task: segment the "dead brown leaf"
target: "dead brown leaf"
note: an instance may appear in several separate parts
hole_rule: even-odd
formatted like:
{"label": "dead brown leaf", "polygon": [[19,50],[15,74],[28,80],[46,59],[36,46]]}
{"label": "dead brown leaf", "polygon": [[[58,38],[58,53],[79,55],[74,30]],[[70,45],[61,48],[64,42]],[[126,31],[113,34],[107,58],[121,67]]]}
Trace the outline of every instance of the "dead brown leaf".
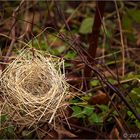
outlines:
{"label": "dead brown leaf", "polygon": [[82,83],[83,80],[82,77],[79,77],[74,74],[68,74],[70,75],[66,75],[66,81],[70,84],[77,84]]}
{"label": "dead brown leaf", "polygon": [[111,139],[115,139],[120,140],[120,135],[118,129],[115,127],[114,127],[111,132],[109,138]]}
{"label": "dead brown leaf", "polygon": [[93,105],[97,104],[101,105],[99,104],[107,104],[109,101],[109,99],[105,93],[100,90],[98,90],[96,95],[92,96],[89,100],[89,102],[88,100],[89,104]]}
{"label": "dead brown leaf", "polygon": [[55,130],[58,134],[59,139],[66,138],[76,138],[77,136],[64,128],[63,126],[57,126],[57,128]]}

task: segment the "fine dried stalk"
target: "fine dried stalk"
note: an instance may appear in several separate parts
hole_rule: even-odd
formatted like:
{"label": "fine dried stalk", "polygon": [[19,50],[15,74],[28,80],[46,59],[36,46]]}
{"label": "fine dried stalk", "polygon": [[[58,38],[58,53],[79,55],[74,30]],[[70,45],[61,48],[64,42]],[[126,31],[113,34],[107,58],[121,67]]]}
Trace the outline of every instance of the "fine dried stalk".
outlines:
{"label": "fine dried stalk", "polygon": [[122,59],[122,76],[124,76],[125,70],[125,47],[123,38],[122,27],[121,23],[120,16],[117,4],[115,0],[114,1],[115,5],[117,14],[118,20],[120,31],[120,37],[121,45]]}

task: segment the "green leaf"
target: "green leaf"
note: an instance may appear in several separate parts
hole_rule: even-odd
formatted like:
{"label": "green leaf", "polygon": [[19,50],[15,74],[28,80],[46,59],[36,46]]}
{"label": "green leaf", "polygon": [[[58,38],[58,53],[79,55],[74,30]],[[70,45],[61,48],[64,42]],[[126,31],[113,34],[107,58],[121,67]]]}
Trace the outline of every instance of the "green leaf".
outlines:
{"label": "green leaf", "polygon": [[136,127],[137,126],[140,130],[140,122],[137,120],[135,120]]}
{"label": "green leaf", "polygon": [[106,105],[100,104],[102,105],[98,105],[96,106],[100,108],[102,112],[108,112],[109,111],[109,107]]}
{"label": "green leaf", "polygon": [[92,31],[93,22],[93,18],[86,18],[82,21],[79,31],[79,33],[86,34],[93,32]]}
{"label": "green leaf", "polygon": [[76,57],[76,53],[72,51],[68,51],[65,55],[64,58],[69,59],[74,59]]}
{"label": "green leaf", "polygon": [[[138,74],[133,73],[135,72],[130,72],[130,73],[126,75],[125,79],[132,79],[133,78],[140,79],[140,75]],[[134,66],[133,64],[132,66]],[[130,63],[131,63],[131,62],[130,61]]]}
{"label": "green leaf", "polygon": [[125,15],[123,18],[122,23],[123,28],[128,31],[131,31],[132,29],[132,20],[127,16],[129,15]]}
{"label": "green leaf", "polygon": [[126,89],[129,88],[130,85],[126,84],[125,84],[122,86]]}
{"label": "green leaf", "polygon": [[41,50],[47,50],[48,46],[46,38],[44,37],[45,38],[41,40],[39,44]]}
{"label": "green leaf", "polygon": [[8,118],[7,119],[7,114],[2,114],[0,117],[0,123],[4,123]]}
{"label": "green leaf", "polygon": [[50,49],[50,53],[54,55],[59,55],[59,51],[56,49]]}
{"label": "green leaf", "polygon": [[139,115],[140,113],[140,108],[138,106],[136,109],[138,113]]}
{"label": "green leaf", "polygon": [[132,42],[135,42],[136,40],[136,38],[134,34],[132,33],[128,33],[127,36],[128,40]]}
{"label": "green leaf", "polygon": [[116,116],[118,116],[118,114],[116,110],[115,111],[114,110],[112,114]]}
{"label": "green leaf", "polygon": [[136,88],[133,88],[132,93],[135,94],[140,94],[140,87]]}
{"label": "green leaf", "polygon": [[88,116],[88,121],[92,124],[97,123],[101,123],[103,121],[102,118],[95,113],[91,113],[93,114],[89,117]]}
{"label": "green leaf", "polygon": [[67,46],[58,46],[60,47],[50,49],[50,52],[54,55],[59,55],[65,51],[66,47]]}
{"label": "green leaf", "polygon": [[106,34],[107,38],[111,38],[112,36],[112,31],[108,30],[107,29]]}
{"label": "green leaf", "polygon": [[[130,93],[129,96],[127,97],[127,100],[131,103],[132,102],[133,103],[134,102],[137,106],[139,102],[139,99],[140,99],[140,94],[139,94],[140,92],[139,91],[140,91],[140,89],[139,88],[133,88]],[[132,98],[130,99],[130,98]],[[131,99],[133,99],[131,100]],[[132,101],[134,101],[132,102]]]}
{"label": "green leaf", "polygon": [[131,111],[127,111],[128,116],[131,116],[133,113]]}
{"label": "green leaf", "polygon": [[140,23],[140,10],[130,9],[132,10],[127,10],[127,13],[130,15],[128,16],[132,16],[131,17],[135,22]]}
{"label": "green leaf", "polygon": [[85,117],[82,111],[81,107],[77,106],[73,106],[72,109],[73,110],[72,117],[80,118],[84,118]]}
{"label": "green leaf", "polygon": [[73,106],[72,109],[74,112],[78,112],[78,113],[82,111],[81,107],[75,106]]}
{"label": "green leaf", "polygon": [[135,119],[135,117],[132,112],[128,110],[127,112],[128,116],[132,119]]}
{"label": "green leaf", "polygon": [[73,103],[78,103],[79,101],[79,99],[72,99],[68,102]]}
{"label": "green leaf", "polygon": [[93,108],[89,107],[86,107],[83,109],[83,113],[88,116],[90,116],[93,112]]}
{"label": "green leaf", "polygon": [[72,14],[75,12],[75,9],[69,8],[65,11],[67,12],[65,13]]}
{"label": "green leaf", "polygon": [[73,65],[70,63],[66,62],[64,63],[65,69],[67,67],[71,67]]}
{"label": "green leaf", "polygon": [[116,80],[109,78],[108,81],[113,84],[117,83],[116,82]]}
{"label": "green leaf", "polygon": [[14,126],[13,125],[9,125],[5,130],[5,132],[6,138],[14,138]]}
{"label": "green leaf", "polygon": [[87,96],[82,96],[81,99],[87,101],[91,98],[89,95],[85,95]]}
{"label": "green leaf", "polygon": [[14,126],[13,125],[9,125],[7,128],[7,130],[9,134],[13,134],[14,132]]}
{"label": "green leaf", "polygon": [[66,47],[67,46],[60,46],[58,47],[57,48],[59,53],[61,53],[65,51]]}
{"label": "green leaf", "polygon": [[91,87],[92,86],[96,86],[99,85],[99,80],[93,80],[91,81],[90,82]]}

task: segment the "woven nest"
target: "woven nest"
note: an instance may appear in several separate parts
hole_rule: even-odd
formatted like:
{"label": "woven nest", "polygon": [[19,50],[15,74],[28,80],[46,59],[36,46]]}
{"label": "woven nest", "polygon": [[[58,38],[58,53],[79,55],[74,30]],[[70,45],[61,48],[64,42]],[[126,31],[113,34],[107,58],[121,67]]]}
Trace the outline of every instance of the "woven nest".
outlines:
{"label": "woven nest", "polygon": [[36,50],[31,51],[30,49],[24,49],[24,51],[20,52],[14,61],[12,61],[3,73],[0,82],[1,91],[5,102],[3,106],[2,112],[7,114],[11,116],[11,119],[19,124],[30,125],[30,126],[38,123],[43,122],[54,123],[57,118],[63,113],[59,113],[67,107],[66,96],[68,94],[68,86],[65,81],[64,74],[61,73],[64,64],[63,60],[53,56],[49,55],[42,55],[42,53]]}

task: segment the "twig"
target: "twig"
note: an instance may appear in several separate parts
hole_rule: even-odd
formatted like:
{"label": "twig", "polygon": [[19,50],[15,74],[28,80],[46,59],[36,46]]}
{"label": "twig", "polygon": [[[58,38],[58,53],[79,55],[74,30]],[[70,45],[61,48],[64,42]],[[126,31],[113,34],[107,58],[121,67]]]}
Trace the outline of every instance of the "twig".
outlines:
{"label": "twig", "polygon": [[[0,47],[0,61],[1,63],[2,57],[2,52]],[[2,71],[2,67],[0,63],[0,76],[1,78]]]}
{"label": "twig", "polygon": [[[123,117],[119,111],[116,105],[112,100],[112,99],[109,95],[107,91],[103,85],[103,81],[101,79],[101,84],[105,92],[111,103],[113,107],[116,111],[118,114],[120,118],[126,127],[129,132],[130,132],[129,128],[126,123]],[[100,77],[99,76],[99,78],[100,78]]]}
{"label": "twig", "polygon": [[[135,80],[139,81],[139,79],[135,78],[130,78],[132,79],[128,79],[120,81],[120,84],[124,84],[129,82],[133,82],[131,81]],[[102,88],[102,86],[98,86],[94,88],[87,91],[89,94],[91,91],[95,91],[98,90]],[[111,85],[116,86],[118,85],[118,82],[116,82]],[[104,84],[102,85],[106,88],[108,86]]]}
{"label": "twig", "polygon": [[116,122],[121,130],[122,130],[123,133],[127,133],[126,132],[124,128],[121,123],[115,115],[114,118],[116,121]]}
{"label": "twig", "polygon": [[125,47],[123,38],[122,27],[119,13],[118,7],[116,1],[117,0],[114,0],[115,5],[117,13],[119,26],[120,32],[121,48],[122,54],[122,76],[124,76],[125,70]]}
{"label": "twig", "polygon": [[[70,123],[70,124],[72,127],[71,128],[75,127],[73,128],[75,128],[89,132],[95,133],[99,135],[100,135],[100,133],[95,131],[95,130],[88,128],[80,126]],[[63,122],[64,124],[68,124],[64,121]]]}
{"label": "twig", "polygon": [[16,13],[17,13],[24,2],[24,0],[22,0],[19,5],[13,12],[12,17],[15,17],[13,19],[11,32],[11,36],[12,40],[10,44],[9,49],[7,51],[6,55],[4,59],[4,62],[7,62],[8,61],[8,57],[9,57],[13,48],[13,46],[16,40],[15,30],[16,18]]}

